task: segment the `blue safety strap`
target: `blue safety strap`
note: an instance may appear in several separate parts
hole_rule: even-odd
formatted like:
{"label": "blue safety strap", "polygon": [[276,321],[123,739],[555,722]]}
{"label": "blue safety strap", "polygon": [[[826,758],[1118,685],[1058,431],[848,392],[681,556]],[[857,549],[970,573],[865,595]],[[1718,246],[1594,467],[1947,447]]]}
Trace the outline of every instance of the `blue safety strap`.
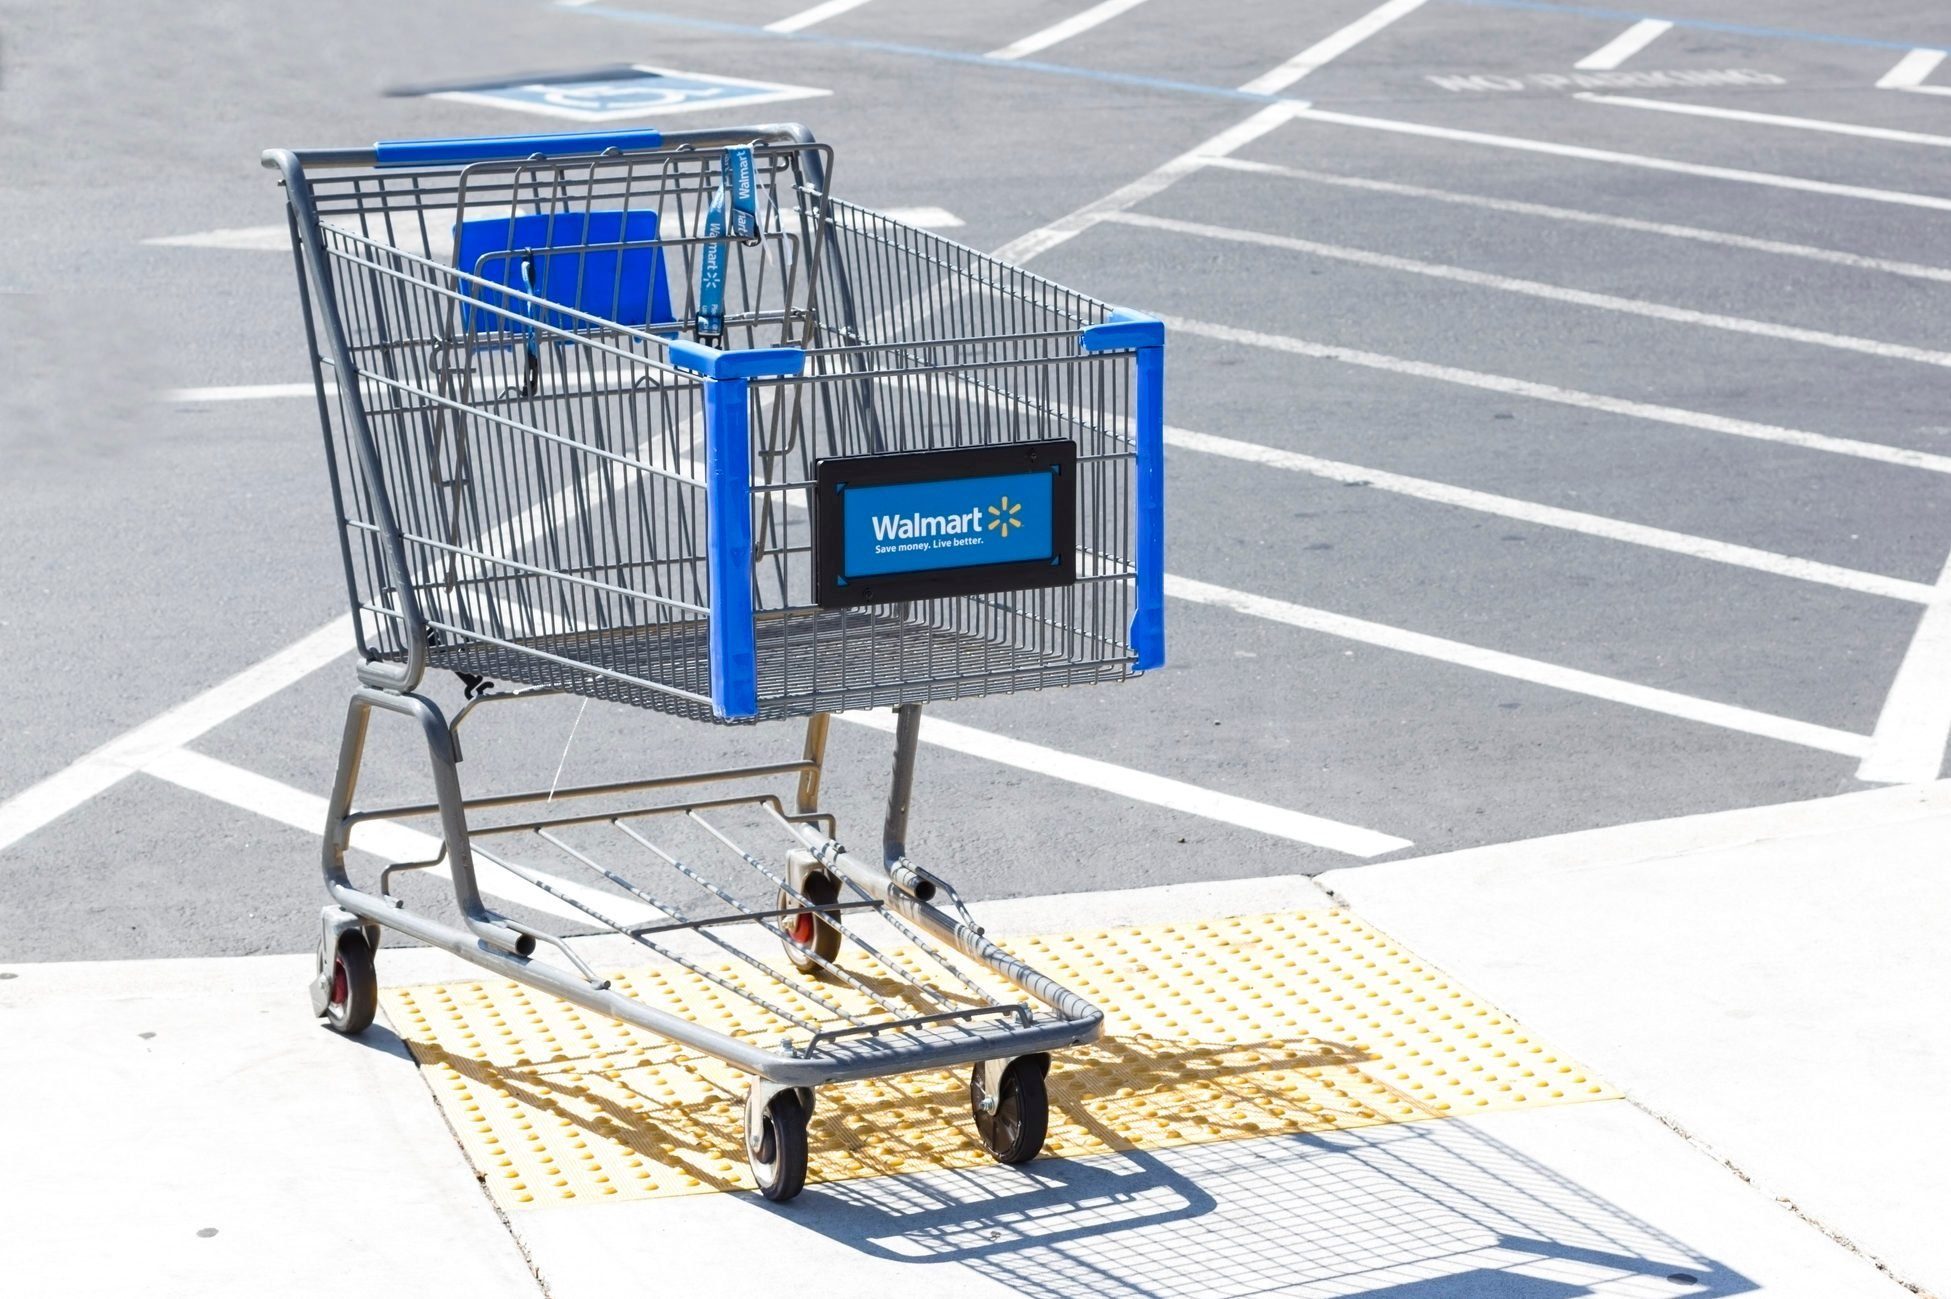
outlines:
{"label": "blue safety strap", "polygon": [[754,158],[750,146],[737,146],[723,151],[720,183],[704,219],[703,235],[709,242],[704,245],[700,264],[695,331],[698,341],[715,346],[724,333],[724,295],[728,256],[727,233],[745,243],[756,243],[759,239]]}
{"label": "blue safety strap", "polygon": [[[526,363],[522,391],[524,396],[533,396],[539,388],[540,373],[539,344],[534,324],[536,309],[534,302],[524,301],[522,305],[524,320],[523,328]],[[532,249],[523,249],[519,262],[523,293],[534,296],[540,296],[535,269],[535,255]]]}

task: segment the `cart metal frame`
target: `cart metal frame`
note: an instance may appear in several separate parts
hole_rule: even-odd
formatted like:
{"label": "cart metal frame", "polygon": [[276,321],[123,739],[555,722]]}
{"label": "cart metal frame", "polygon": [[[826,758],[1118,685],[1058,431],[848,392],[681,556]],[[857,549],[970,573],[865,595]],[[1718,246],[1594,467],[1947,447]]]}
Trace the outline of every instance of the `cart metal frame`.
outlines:
{"label": "cart metal frame", "polygon": [[[801,126],[670,133],[640,131],[383,144],[364,149],[267,150],[263,161],[282,176],[361,663],[347,711],[321,857],[327,892],[312,1009],[342,1033],[363,1030],[377,1003],[373,959],[386,928],[747,1072],[747,1158],[765,1195],[786,1200],[803,1184],[812,1089],[834,1082],[969,1065],[972,1115],[988,1147],[1004,1163],[1033,1158],[1044,1137],[1048,1052],[1096,1040],[1103,1013],[988,939],[948,882],[908,859],[907,832],[923,700],[1121,678],[1162,664],[1162,330],[1155,320],[1113,309],[855,208],[842,218],[826,189],[832,155]],[[1074,589],[826,612],[804,608],[807,556],[796,508],[820,449],[914,450],[910,430],[948,420],[957,438],[1030,439],[1058,426],[1095,435],[1081,491],[1089,518]],[[801,756],[787,761],[560,789],[463,796],[459,729],[480,706],[569,692],[720,722],[803,716]],[[617,992],[562,936],[491,908],[476,869],[484,858],[614,933],[759,1006],[800,1034],[764,1046]],[[819,801],[830,712],[872,704],[896,710],[893,765],[879,860],[848,852]],[[377,808],[354,804],[374,712],[410,722],[427,754],[433,801]],[[442,845],[434,859],[387,864],[373,889],[354,884],[345,853],[362,822],[431,818]],[[581,211],[549,196],[506,207],[510,233],[499,282],[461,267],[470,185],[499,199],[579,187]],[[640,831],[662,817],[700,829],[778,901],[758,908]],[[586,831],[615,837],[716,901],[703,916],[613,871],[569,836]],[[647,247],[658,262],[643,319],[613,321],[585,308],[587,267],[622,268]],[[719,157],[727,177],[754,158],[771,206],[740,238],[702,208]],[[482,843],[541,842],[655,921],[620,921],[590,895]],[[793,995],[769,998],[716,976],[670,944],[682,932],[782,981]],[[450,874],[460,927],[408,909],[392,887],[397,876],[438,866]],[[574,491],[617,532],[619,492],[657,535],[634,550],[553,503]],[[539,497],[544,518],[509,546],[479,541],[483,498],[493,510]],[[710,345],[680,336],[702,308],[710,258],[738,291]],[[777,938],[802,984],[722,935],[733,924]],[[837,959],[843,941],[895,979],[906,1003],[876,994]],[[777,830],[780,849],[752,851],[718,824],[734,808]],[[425,195],[454,204],[455,266],[439,265]],[[608,411],[662,421],[662,442],[618,443],[602,421]],[[430,667],[456,671],[469,690],[451,721],[423,686]],[[989,293],[1001,294],[1011,322],[969,335]],[[493,437],[523,438],[515,469],[484,464]],[[546,289],[555,259],[575,256],[574,300]],[[630,202],[658,203],[652,239],[633,236]],[[547,218],[542,247],[518,247],[517,223]],[[916,269],[901,273],[844,253],[848,242]],[[866,993],[876,1011],[847,1010],[821,990]],[[338,169],[355,176],[319,200],[312,176]],[[703,423],[702,469],[678,429]],[[594,203],[625,205],[601,236]],[[582,242],[551,243],[558,220]],[[1026,996],[992,992],[983,973]]]}

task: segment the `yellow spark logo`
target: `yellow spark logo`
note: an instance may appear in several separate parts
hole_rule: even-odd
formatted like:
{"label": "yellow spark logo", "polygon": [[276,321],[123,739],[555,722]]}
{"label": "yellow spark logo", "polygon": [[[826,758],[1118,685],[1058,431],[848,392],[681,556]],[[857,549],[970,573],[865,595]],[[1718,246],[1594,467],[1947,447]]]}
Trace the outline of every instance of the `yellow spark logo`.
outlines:
{"label": "yellow spark logo", "polygon": [[1007,538],[1012,529],[1020,528],[1024,525],[1018,516],[1022,507],[1020,503],[1012,504],[1005,495],[999,505],[988,507],[988,512],[991,517],[987,525],[988,530],[997,531],[1000,538]]}

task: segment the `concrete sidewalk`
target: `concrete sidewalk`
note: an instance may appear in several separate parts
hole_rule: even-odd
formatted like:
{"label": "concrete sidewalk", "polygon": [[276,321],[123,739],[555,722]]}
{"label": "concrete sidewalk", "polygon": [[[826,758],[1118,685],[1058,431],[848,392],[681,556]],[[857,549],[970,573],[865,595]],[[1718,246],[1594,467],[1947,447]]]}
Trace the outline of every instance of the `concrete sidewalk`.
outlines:
{"label": "concrete sidewalk", "polygon": [[1951,999],[1951,780],[1801,803],[1594,831],[1325,874],[1320,882],[1353,909],[1604,1075],[1634,1100],[1809,1219],[1884,1264],[1892,1275],[1930,1294],[1951,1295]]}
{"label": "concrete sidewalk", "polygon": [[[0,1071],[10,1103],[0,1218],[8,1223],[8,1273],[28,1294],[186,1296],[444,1293],[591,1299],[636,1289],[787,1295],[814,1285],[862,1295],[1210,1296],[1363,1294],[1430,1299],[1766,1295],[1832,1299],[1904,1295],[1834,1230],[1914,1284],[1946,1289],[1929,1206],[1943,1204],[1942,1121],[1927,1103],[1931,1063],[1945,1064],[1942,1025],[1920,1023],[1932,925],[1943,918],[1943,874],[1931,871],[1933,833],[1951,825],[1951,784],[1608,832],[1339,873],[1329,884],[1424,961],[1443,966],[1631,1097],[1342,1128],[1299,1122],[1291,1131],[1002,1167],[943,1168],[819,1184],[783,1208],[741,1191],[497,1208],[465,1159],[405,1045],[382,1024],[357,1043],[324,1032],[304,1012],[310,957],[8,966],[0,983]],[[1266,913],[1322,916],[1335,904],[1309,881],[1295,878],[1015,901],[981,908],[995,932],[1048,934]],[[472,976],[439,953],[386,948],[379,969],[389,986]],[[1845,857],[1880,867],[1846,897],[1828,873]],[[1639,1106],[1674,1120],[1755,1179],[1753,1186]],[[1188,1104],[1236,1107],[1241,1093],[1206,1081]],[[1819,1227],[1771,1199],[1787,1196]]]}

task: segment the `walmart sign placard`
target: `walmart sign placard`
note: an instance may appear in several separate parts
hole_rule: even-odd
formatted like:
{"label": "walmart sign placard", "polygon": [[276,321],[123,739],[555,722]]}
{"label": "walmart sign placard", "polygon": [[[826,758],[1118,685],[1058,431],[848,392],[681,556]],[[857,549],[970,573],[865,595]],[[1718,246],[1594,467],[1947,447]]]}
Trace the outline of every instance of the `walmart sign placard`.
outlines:
{"label": "walmart sign placard", "polygon": [[816,473],[815,539],[816,581],[821,605],[838,606],[1050,586],[1075,580],[1076,444],[1069,440],[1055,440],[946,451],[835,459],[819,462]]}

